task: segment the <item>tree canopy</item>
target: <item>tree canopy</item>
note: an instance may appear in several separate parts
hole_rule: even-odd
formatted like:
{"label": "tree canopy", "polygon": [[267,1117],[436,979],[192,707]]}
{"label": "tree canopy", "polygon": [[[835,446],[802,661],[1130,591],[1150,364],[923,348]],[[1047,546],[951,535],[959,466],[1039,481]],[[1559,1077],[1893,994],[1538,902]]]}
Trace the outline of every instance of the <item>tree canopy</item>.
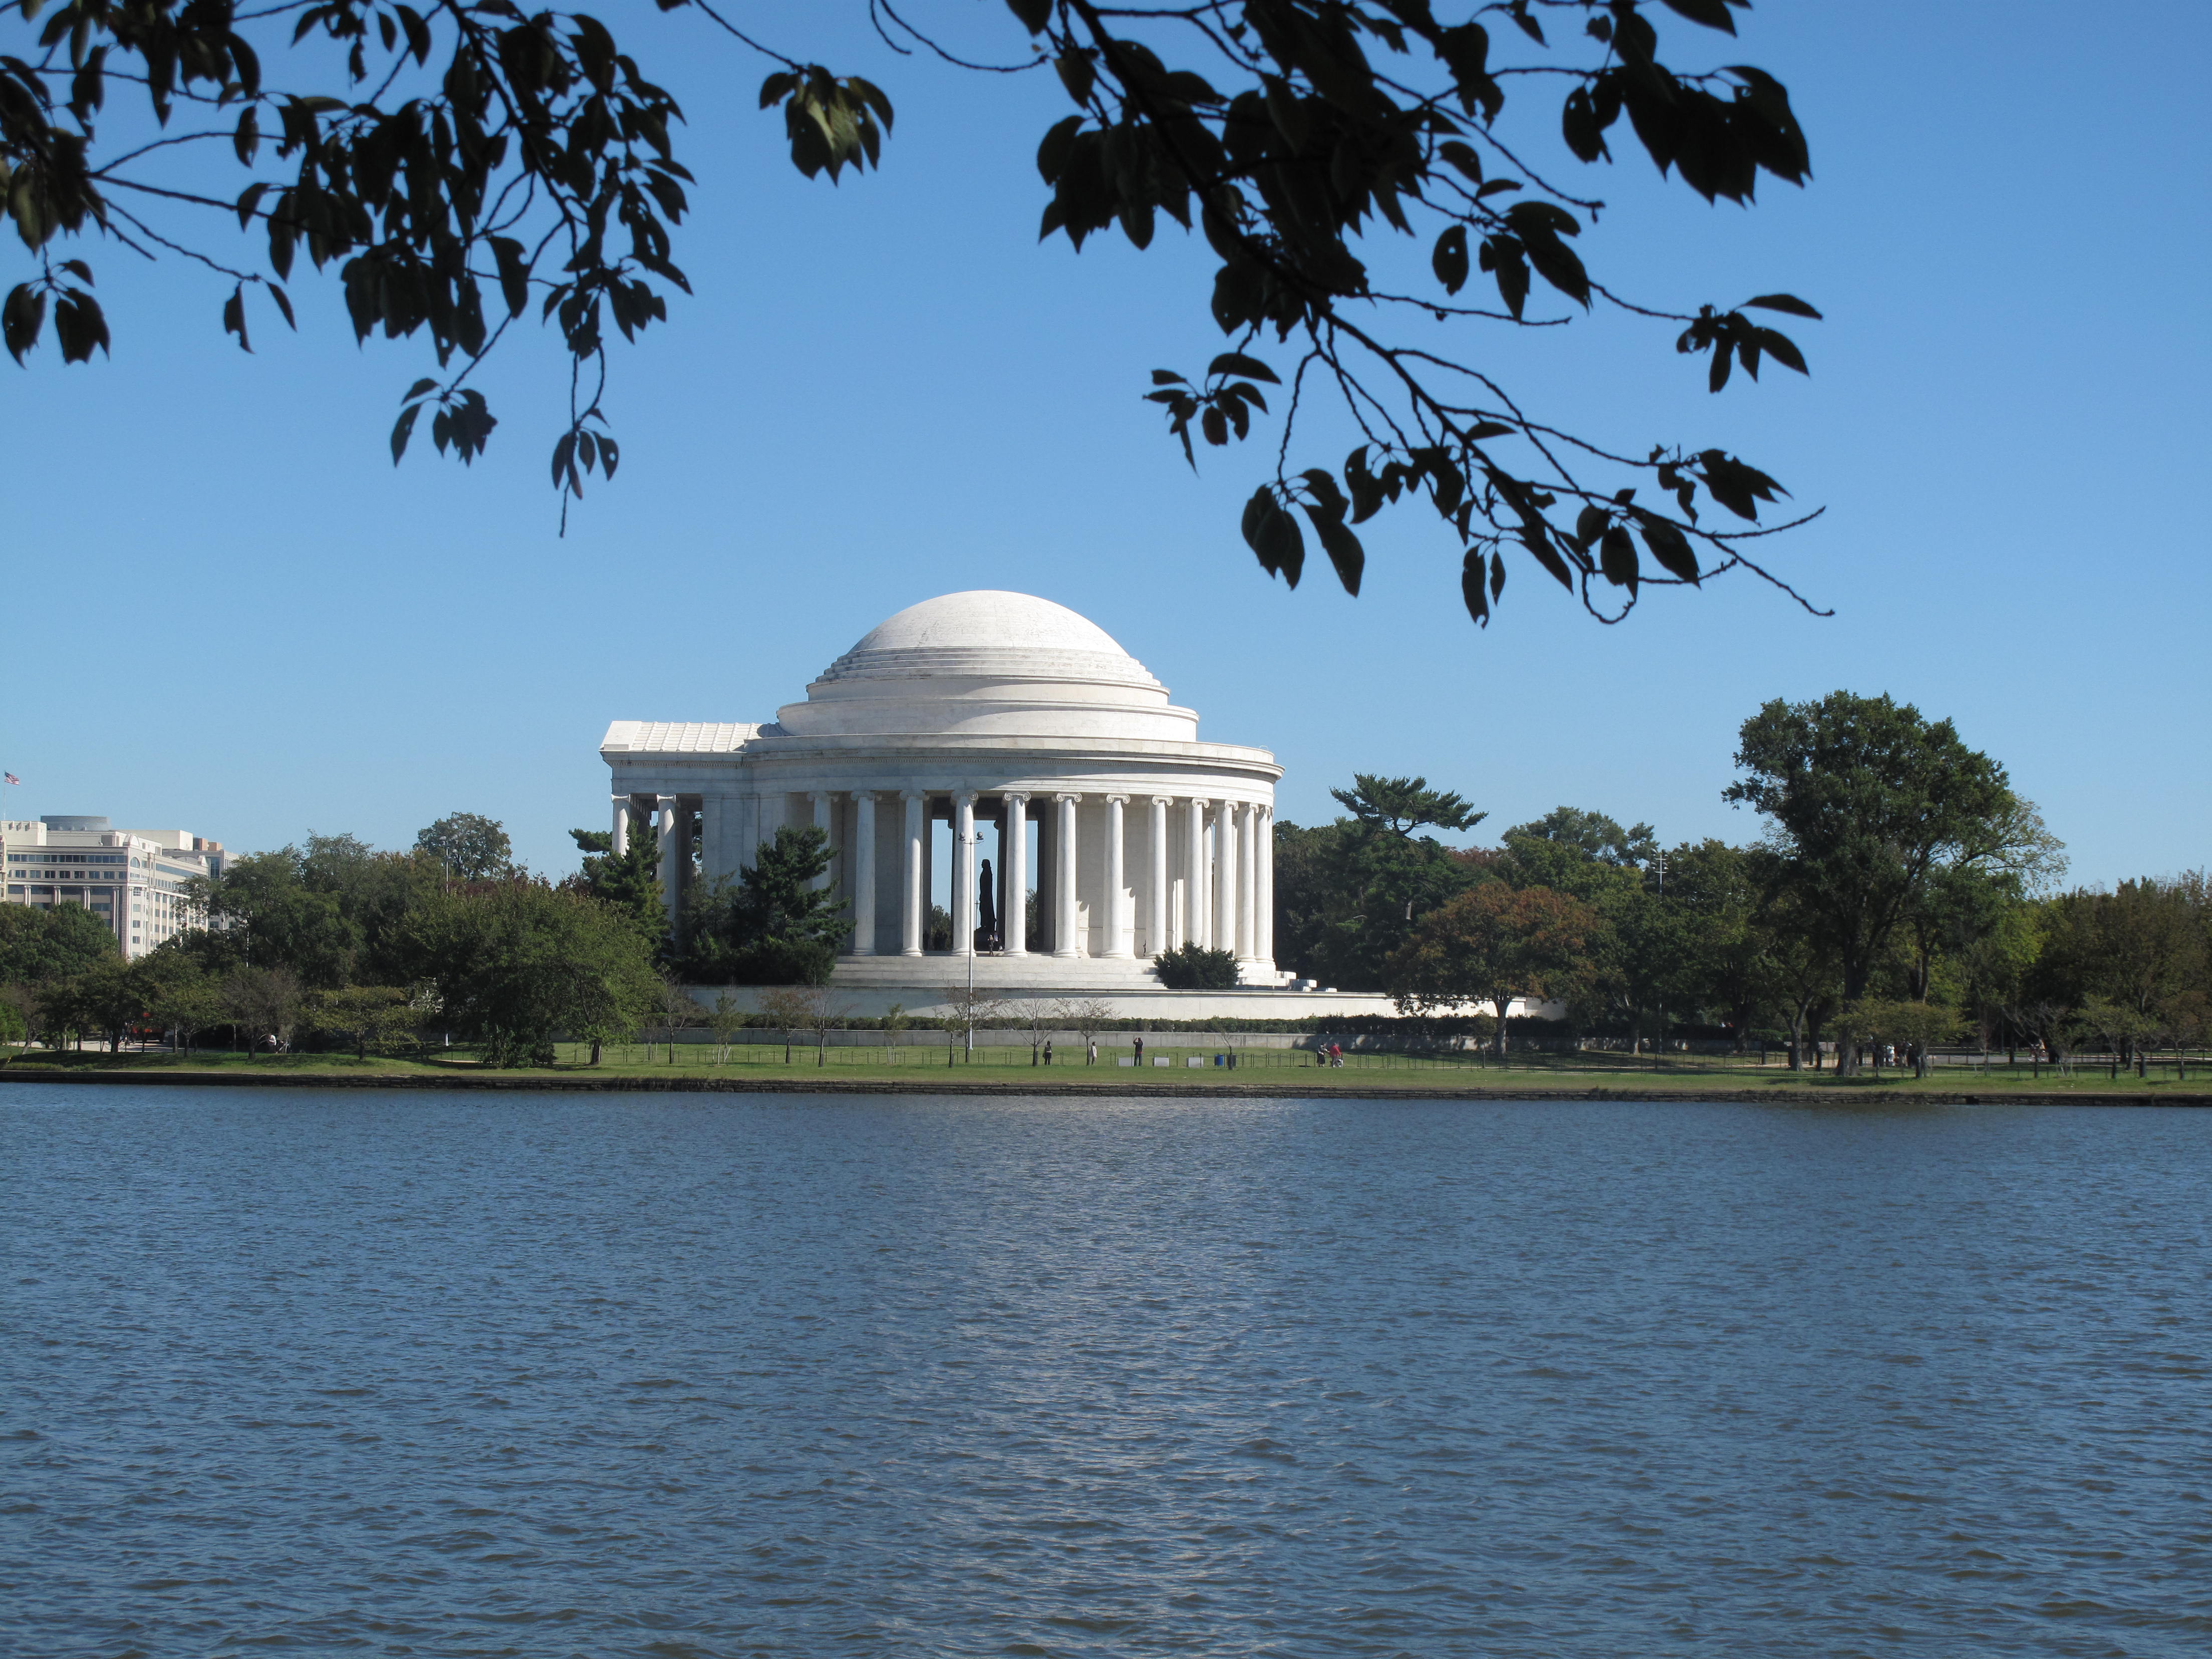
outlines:
{"label": "tree canopy", "polygon": [[1941,873],[1992,864],[2021,849],[2033,817],[2012,794],[2003,767],[1962,743],[1950,720],[1928,721],[1911,705],[1839,691],[1814,703],[1770,702],[1743,725],[1735,763],[1748,775],[1724,790],[1724,799],[1753,806],[1771,820],[1787,853],[1782,875],[1799,889],[1838,953],[1847,1000],[1865,995],[1874,968],[1892,935],[1926,902]]}
{"label": "tree canopy", "polygon": [[[1775,320],[1820,313],[1787,292],[1668,302],[1637,294],[1597,256],[1602,203],[1586,174],[1632,145],[1703,201],[1753,202],[1760,176],[1804,185],[1811,155],[1782,81],[1748,64],[1706,64],[1750,0],[1171,0],[1105,7],[1085,0],[1007,0],[998,62],[948,52],[931,29],[968,23],[947,7],[869,5],[866,15],[911,64],[1056,76],[1073,111],[1040,137],[1041,234],[1083,243],[1114,228],[1142,250],[1167,218],[1204,241],[1217,264],[1201,297],[1227,346],[1201,368],[1155,370],[1149,396],[1187,459],[1279,417],[1275,462],[1243,512],[1243,534],[1265,572],[1297,585],[1311,536],[1347,592],[1360,591],[1366,554],[1356,527],[1392,505],[1425,509],[1459,560],[1461,600],[1486,625],[1518,550],[1604,621],[1620,621],[1649,585],[1694,585],[1739,566],[1779,582],[1751,553],[1784,487],[1754,464],[1693,437],[1634,448],[1499,380],[1480,349],[1487,330],[1555,330],[1601,307],[1650,324],[1719,392],[1774,363],[1805,374],[1806,357]],[[674,257],[695,175],[676,149],[684,112],[646,67],[715,29],[769,65],[757,101],[781,112],[793,165],[833,182],[877,164],[895,115],[886,92],[700,0],[655,0],[669,20],[625,22],[629,47],[589,13],[497,0],[0,0],[0,184],[30,267],[0,301],[0,338],[18,362],[48,337],[68,363],[112,349],[87,245],[101,243],[211,273],[223,328],[248,350],[253,329],[294,319],[287,286],[309,267],[335,271],[356,337],[421,338],[428,370],[405,390],[389,441],[397,463],[426,411],[435,448],[471,462],[495,429],[483,366],[520,321],[550,325],[574,369],[550,449],[550,475],[564,500],[620,463],[605,398],[611,340],[662,323],[690,283]],[[1292,453],[1314,400],[1333,402],[1363,439],[1341,461]],[[1633,245],[1608,251],[1632,271]]]}
{"label": "tree canopy", "polygon": [[458,811],[441,818],[418,833],[415,850],[421,855],[435,860],[459,878],[472,881],[507,875],[513,869],[511,841],[501,823],[480,814]]}

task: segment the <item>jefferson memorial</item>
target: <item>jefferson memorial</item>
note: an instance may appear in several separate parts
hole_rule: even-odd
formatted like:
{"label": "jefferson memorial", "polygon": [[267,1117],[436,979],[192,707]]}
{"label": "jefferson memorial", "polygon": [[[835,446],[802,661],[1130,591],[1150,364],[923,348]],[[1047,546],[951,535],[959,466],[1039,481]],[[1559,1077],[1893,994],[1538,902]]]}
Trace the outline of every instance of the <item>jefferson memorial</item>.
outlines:
{"label": "jefferson memorial", "polygon": [[[600,748],[612,775],[613,838],[619,851],[640,834],[656,834],[672,911],[690,871],[735,877],[779,827],[816,824],[827,833],[834,858],[830,875],[853,925],[832,982],[860,1004],[927,1005],[969,981],[995,995],[1087,994],[1112,999],[1129,1013],[1381,1012],[1387,999],[1291,988],[1273,960],[1273,793],[1281,771],[1267,749],[1200,741],[1199,718],[1103,629],[1066,607],[1022,593],[987,591],[946,594],[904,609],[870,630],[769,723],[614,720]],[[1241,989],[1213,994],[1164,992],[1150,959],[1188,942],[1234,951]],[[939,905],[951,915],[950,948],[930,949],[928,919]],[[1034,928],[1024,900],[1037,892]]]}

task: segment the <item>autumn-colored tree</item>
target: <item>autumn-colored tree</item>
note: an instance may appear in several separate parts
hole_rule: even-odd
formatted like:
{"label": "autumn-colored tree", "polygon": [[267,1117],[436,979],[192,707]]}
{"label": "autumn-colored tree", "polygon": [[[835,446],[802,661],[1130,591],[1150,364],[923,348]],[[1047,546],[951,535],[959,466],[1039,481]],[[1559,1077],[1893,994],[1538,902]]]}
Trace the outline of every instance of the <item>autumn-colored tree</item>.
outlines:
{"label": "autumn-colored tree", "polygon": [[1514,999],[1567,997],[1590,971],[1592,951],[1605,926],[1597,913],[1580,900],[1541,886],[1518,888],[1492,882],[1462,893],[1421,920],[1408,941],[1390,958],[1388,988],[1403,1013],[1425,1013],[1465,1002],[1488,1001],[1496,1008],[1498,1053],[1505,1053],[1507,1010]]}

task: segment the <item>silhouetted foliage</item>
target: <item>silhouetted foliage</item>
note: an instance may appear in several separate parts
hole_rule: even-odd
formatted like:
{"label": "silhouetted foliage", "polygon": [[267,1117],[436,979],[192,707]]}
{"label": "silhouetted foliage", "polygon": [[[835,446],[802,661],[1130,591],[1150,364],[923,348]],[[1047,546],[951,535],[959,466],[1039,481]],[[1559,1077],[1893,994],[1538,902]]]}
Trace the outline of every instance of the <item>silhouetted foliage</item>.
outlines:
{"label": "silhouetted foliage", "polygon": [[[1008,0],[1007,64],[968,63],[884,4],[866,12],[896,47],[915,40],[963,68],[1055,73],[1074,110],[1042,135],[1036,163],[1048,194],[1040,228],[1076,245],[1111,227],[1145,249],[1164,216],[1204,239],[1216,262],[1205,300],[1228,345],[1200,371],[1155,370],[1150,392],[1185,455],[1246,437],[1281,398],[1279,462],[1244,508],[1243,534],[1266,572],[1299,582],[1310,532],[1347,592],[1359,592],[1366,554],[1356,528],[1389,505],[1425,503],[1459,560],[1461,599],[1486,624],[1517,548],[1607,622],[1626,615],[1645,585],[1699,583],[1747,558],[1781,484],[1747,460],[1696,441],[1629,450],[1501,386],[1480,362],[1480,329],[1553,329],[1600,306],[1657,324],[1680,355],[1705,357],[1712,392],[1770,363],[1806,373],[1802,351],[1773,322],[1820,313],[1790,293],[1669,307],[1626,297],[1595,265],[1600,210],[1571,170],[1608,162],[1621,135],[1705,201],[1752,202],[1759,175],[1803,185],[1810,154],[1783,83],[1749,64],[1680,70],[1662,58],[1659,23],[1692,22],[1692,52],[1730,35],[1749,0],[1511,0],[1445,17],[1427,0],[1175,0],[1108,7],[1081,0]],[[551,323],[574,368],[550,469],[565,499],[621,459],[603,404],[610,328],[634,339],[691,285],[672,255],[694,177],[674,148],[682,111],[599,19],[580,10],[525,10],[507,0],[287,0],[246,11],[229,0],[6,0],[0,14],[0,144],[10,212],[36,266],[0,303],[0,337],[19,362],[50,331],[69,363],[111,346],[90,264],[59,250],[96,233],[144,255],[179,250],[217,275],[223,328],[250,350],[249,312],[266,303],[289,326],[297,257],[337,272],[356,338],[427,337],[436,369],[408,388],[389,441],[396,464],[426,410],[437,449],[471,462],[496,427],[479,369],[517,320]],[[757,102],[780,110],[793,165],[810,178],[874,166],[894,115],[884,90],[768,44],[702,0],[656,0],[770,60]],[[1338,465],[1291,461],[1306,398],[1334,398],[1364,439]],[[161,140],[106,100],[122,87],[143,88]],[[227,256],[214,233],[234,219],[260,257]],[[301,78],[297,87],[264,80],[264,58]],[[653,37],[671,55],[698,44]]]}

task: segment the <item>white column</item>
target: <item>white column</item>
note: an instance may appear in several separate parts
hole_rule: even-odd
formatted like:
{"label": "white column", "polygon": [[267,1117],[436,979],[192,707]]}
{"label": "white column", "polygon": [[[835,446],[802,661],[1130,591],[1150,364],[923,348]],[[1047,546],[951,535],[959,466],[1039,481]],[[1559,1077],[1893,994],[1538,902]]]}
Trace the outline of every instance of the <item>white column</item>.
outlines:
{"label": "white column", "polygon": [[1077,804],[1082,799],[1079,793],[1054,794],[1056,809],[1054,867],[1054,957],[1070,957],[1084,954],[1079,930],[1077,872]]}
{"label": "white column", "polygon": [[1205,835],[1206,799],[1196,797],[1187,803],[1187,835],[1185,887],[1185,942],[1203,949],[1209,942],[1207,875]]}
{"label": "white column", "polygon": [[1155,796],[1151,798],[1148,829],[1151,881],[1147,917],[1146,954],[1154,957],[1169,949],[1169,877],[1167,811],[1171,798]]}
{"label": "white column", "polygon": [[702,796],[701,805],[701,828],[702,844],[700,860],[702,875],[708,879],[730,872],[726,863],[726,842],[731,803],[722,795],[709,793]]}
{"label": "white column", "polygon": [[974,806],[975,796],[970,792],[956,793],[953,799],[954,819],[954,849],[952,878],[952,952],[958,956],[974,955],[974,935],[977,925],[975,841]]}
{"label": "white column", "polygon": [[876,954],[876,796],[872,791],[855,792],[853,855],[851,861],[854,931],[851,952],[860,957]]}
{"label": "white column", "polygon": [[663,887],[664,901],[669,928],[673,932],[678,924],[682,896],[684,839],[679,830],[678,798],[671,794],[656,797],[659,878]]}
{"label": "white column", "polygon": [[732,874],[740,876],[756,863],[760,817],[760,800],[757,793],[738,796],[732,804]]}
{"label": "white column", "polygon": [[925,793],[908,790],[902,794],[904,809],[901,929],[901,953],[906,956],[922,955],[924,934],[925,852],[924,826]]}
{"label": "white column", "polygon": [[1109,795],[1106,797],[1105,892],[1105,957],[1125,959],[1132,956],[1130,907],[1126,889],[1125,808],[1128,798],[1123,795]]}
{"label": "white column", "polygon": [[1238,854],[1237,821],[1239,804],[1225,800],[1220,803],[1216,813],[1215,879],[1215,901],[1211,943],[1212,948],[1237,954],[1239,927],[1237,875]]}
{"label": "white column", "polygon": [[1272,806],[1261,809],[1257,820],[1258,890],[1256,902],[1257,957],[1272,969],[1273,963],[1273,864],[1274,843]]}
{"label": "white column", "polygon": [[634,808],[632,798],[625,794],[612,796],[611,851],[614,856],[619,858],[625,856],[629,849],[631,822]]}
{"label": "white column", "polygon": [[1026,818],[1027,794],[1010,793],[1004,797],[1006,832],[1003,879],[1006,902],[1000,923],[1004,952],[1012,955],[1025,954],[1029,945],[1026,937],[1027,845]]}
{"label": "white column", "polygon": [[[823,832],[826,844],[835,855],[835,795],[830,792],[817,791],[811,794],[814,826]],[[834,883],[834,855],[832,863],[809,884],[816,890],[826,889]]]}
{"label": "white column", "polygon": [[1258,955],[1258,931],[1256,915],[1257,881],[1257,848],[1259,811],[1256,804],[1246,803],[1239,808],[1240,823],[1239,857],[1237,874],[1239,916],[1237,953],[1240,959],[1251,959]]}

